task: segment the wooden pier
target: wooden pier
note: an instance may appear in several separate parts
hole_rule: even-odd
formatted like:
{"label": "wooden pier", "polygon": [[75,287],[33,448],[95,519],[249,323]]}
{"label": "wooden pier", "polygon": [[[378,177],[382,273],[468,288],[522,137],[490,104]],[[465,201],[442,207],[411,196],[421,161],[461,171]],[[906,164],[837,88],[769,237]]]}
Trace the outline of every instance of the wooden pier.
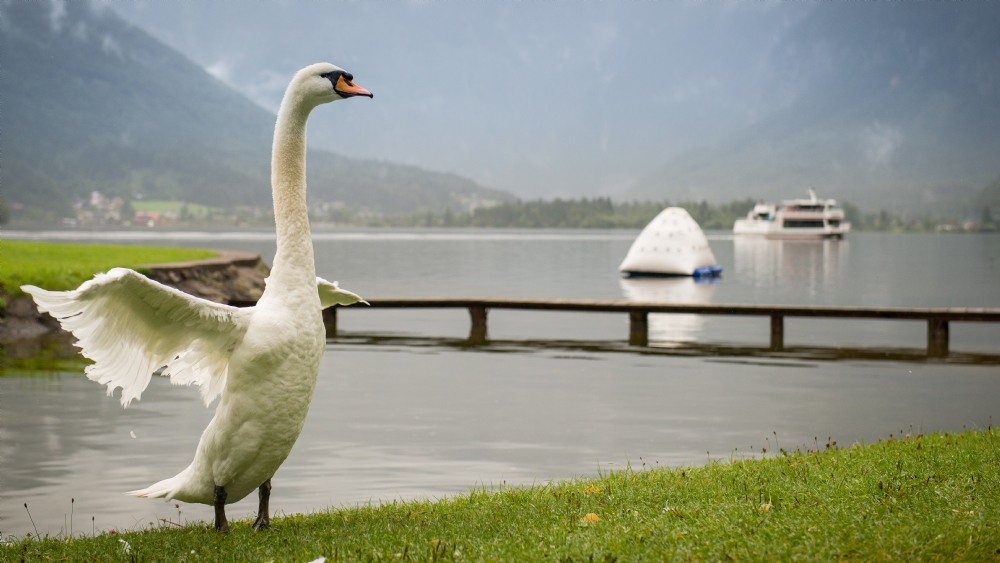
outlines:
{"label": "wooden pier", "polygon": [[[673,304],[611,300],[571,300],[549,299],[487,298],[385,298],[368,300],[371,308],[399,308],[468,309],[471,322],[469,338],[470,342],[485,342],[487,338],[487,317],[490,309],[509,309],[584,312],[627,313],[630,319],[629,344],[635,346],[648,346],[648,314],[655,313],[770,317],[770,345],[773,350],[781,350],[784,346],[784,319],[788,317],[811,318],[840,318],[923,321],[927,323],[927,354],[932,357],[947,357],[949,352],[949,322],[1000,322],[1000,308],[889,308],[777,305],[703,304]],[[323,312],[328,337],[337,336],[337,307],[330,307]],[[363,304],[353,308],[366,308]]]}

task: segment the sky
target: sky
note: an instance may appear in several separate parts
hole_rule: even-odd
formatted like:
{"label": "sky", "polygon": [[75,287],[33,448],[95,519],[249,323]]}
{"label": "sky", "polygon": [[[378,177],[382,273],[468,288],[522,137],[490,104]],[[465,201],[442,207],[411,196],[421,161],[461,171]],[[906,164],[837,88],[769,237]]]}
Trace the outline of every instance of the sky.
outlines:
{"label": "sky", "polygon": [[289,78],[300,68],[318,61],[332,62],[354,74],[357,82],[375,93],[373,101],[315,115],[310,123],[310,143],[347,155],[405,163],[465,175],[486,186],[505,189],[525,198],[615,195],[668,159],[689,148],[705,146],[794,102],[798,87],[786,77],[778,81],[768,63],[783,34],[815,8],[809,3],[737,2],[420,2],[223,1],[213,2],[151,0],[140,2],[107,1],[114,10],[267,109],[275,112]]}

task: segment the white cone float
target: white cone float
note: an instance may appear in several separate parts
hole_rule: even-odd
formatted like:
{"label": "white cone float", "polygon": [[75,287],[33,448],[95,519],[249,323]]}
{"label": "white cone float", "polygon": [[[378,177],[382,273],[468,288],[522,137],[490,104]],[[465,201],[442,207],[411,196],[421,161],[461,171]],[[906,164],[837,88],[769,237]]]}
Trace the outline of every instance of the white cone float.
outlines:
{"label": "white cone float", "polygon": [[670,207],[658,214],[642,231],[633,243],[619,269],[626,276],[680,276],[709,277],[721,275],[722,268],[718,265],[701,228],[685,209],[677,207]]}

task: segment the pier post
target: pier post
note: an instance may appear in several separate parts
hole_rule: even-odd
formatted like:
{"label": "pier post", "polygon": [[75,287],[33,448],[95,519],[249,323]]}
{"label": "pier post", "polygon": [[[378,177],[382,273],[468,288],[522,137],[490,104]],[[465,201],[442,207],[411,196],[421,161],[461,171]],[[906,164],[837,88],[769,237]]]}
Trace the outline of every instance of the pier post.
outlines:
{"label": "pier post", "polygon": [[487,308],[483,306],[470,306],[469,311],[471,322],[469,341],[475,343],[485,343],[487,339]]}
{"label": "pier post", "polygon": [[947,357],[949,354],[949,322],[945,320],[930,318],[928,321],[928,346],[928,357]]}
{"label": "pier post", "polygon": [[629,343],[632,346],[639,346],[643,347],[648,346],[648,311],[640,310],[631,310],[629,313],[630,322]]}
{"label": "pier post", "polygon": [[322,310],[322,317],[327,339],[335,338],[337,334],[337,317],[336,306],[332,306]]}
{"label": "pier post", "polygon": [[779,350],[783,349],[784,323],[782,315],[772,315],[770,318],[770,348],[773,350]]}

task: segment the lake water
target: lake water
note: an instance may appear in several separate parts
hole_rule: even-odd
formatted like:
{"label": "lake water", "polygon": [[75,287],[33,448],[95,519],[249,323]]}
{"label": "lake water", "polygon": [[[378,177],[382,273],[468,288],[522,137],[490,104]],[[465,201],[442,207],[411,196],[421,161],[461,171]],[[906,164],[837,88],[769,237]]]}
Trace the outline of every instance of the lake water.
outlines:
{"label": "lake water", "polygon": [[[287,513],[400,498],[439,497],[482,485],[533,483],[584,475],[624,466],[697,464],[711,459],[760,454],[761,447],[822,448],[830,438],[842,445],[911,431],[960,430],[1000,419],[1000,324],[951,323],[951,359],[928,360],[925,322],[786,319],[786,354],[767,352],[769,319],[651,314],[650,349],[628,348],[626,315],[509,311],[490,311],[488,346],[466,346],[469,322],[467,311],[343,309],[339,312],[340,337],[329,343],[304,433],[273,481],[272,510]],[[947,306],[1000,306],[1000,236],[983,234],[853,234],[843,241],[796,242],[734,239],[723,233],[709,233],[710,244],[725,273],[718,283],[696,284],[691,280],[622,280],[615,271],[637,231],[437,231],[355,230],[315,232],[318,274],[366,297],[413,296],[493,296],[656,300],[676,302],[763,303],[920,307]],[[0,380],[0,531],[5,536],[33,531],[22,503],[27,502],[39,533],[63,532],[74,500],[73,531],[90,533],[92,515],[97,529],[136,527],[178,515],[173,503],[123,496],[186,468],[212,411],[199,402],[196,390],[155,378],[141,401],[126,409],[78,372],[8,370]],[[240,249],[274,256],[273,234],[265,231],[148,233],[6,232],[5,237]],[[181,521],[211,519],[210,506],[180,504]],[[248,517],[257,509],[251,497],[229,508],[232,517]]]}

